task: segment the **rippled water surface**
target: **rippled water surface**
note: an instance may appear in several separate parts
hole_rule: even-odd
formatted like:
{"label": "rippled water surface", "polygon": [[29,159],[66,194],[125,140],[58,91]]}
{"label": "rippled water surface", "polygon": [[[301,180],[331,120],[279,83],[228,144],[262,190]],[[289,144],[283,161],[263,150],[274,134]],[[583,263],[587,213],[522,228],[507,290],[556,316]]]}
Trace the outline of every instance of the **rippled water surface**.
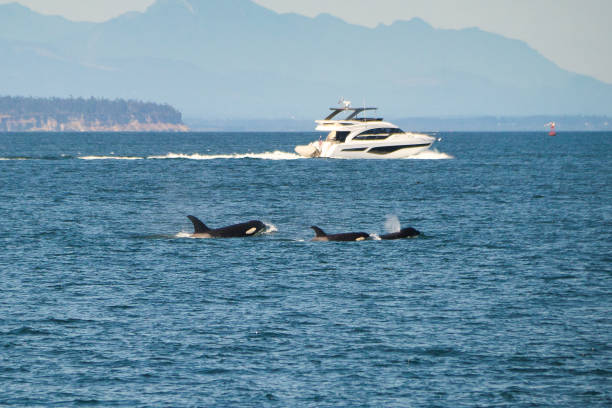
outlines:
{"label": "rippled water surface", "polygon": [[[419,160],[317,160],[296,158],[292,147],[317,138],[312,134],[0,134],[0,405],[5,406],[422,406],[442,407],[503,406],[611,407],[612,403],[612,133],[562,133],[552,138],[543,133],[449,133]],[[313,224],[329,232],[363,231],[380,235],[397,220],[424,233],[412,240],[341,243],[311,242]],[[268,234],[248,239],[191,239],[190,213],[214,228],[258,218],[268,224]]]}

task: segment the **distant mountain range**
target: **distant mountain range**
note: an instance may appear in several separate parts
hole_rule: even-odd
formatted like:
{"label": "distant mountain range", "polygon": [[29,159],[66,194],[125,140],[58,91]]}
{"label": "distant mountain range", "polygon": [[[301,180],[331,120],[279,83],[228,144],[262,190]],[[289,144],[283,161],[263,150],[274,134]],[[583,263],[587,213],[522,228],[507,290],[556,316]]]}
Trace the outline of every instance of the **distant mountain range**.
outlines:
{"label": "distant mountain range", "polygon": [[283,118],[309,119],[320,118],[342,95],[358,106],[365,104],[378,106],[382,115],[390,117],[432,117],[550,115],[612,115],[612,85],[563,70],[524,43],[476,29],[449,30],[437,29],[418,19],[370,28],[349,24],[328,14],[310,18],[294,14],[279,14],[246,0],[158,0],[145,13],[131,12],[103,23],[78,23],[54,16],[41,15],[15,3],[0,6],[0,95],[99,97],[147,100],[172,104],[187,117],[220,120],[262,118],[266,119]]}

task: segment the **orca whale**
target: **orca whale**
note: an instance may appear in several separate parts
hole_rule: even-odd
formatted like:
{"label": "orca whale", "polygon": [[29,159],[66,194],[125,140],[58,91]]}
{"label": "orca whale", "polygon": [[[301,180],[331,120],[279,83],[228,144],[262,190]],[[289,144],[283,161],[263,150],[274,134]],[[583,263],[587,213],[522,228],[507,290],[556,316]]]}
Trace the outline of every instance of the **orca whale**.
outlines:
{"label": "orca whale", "polygon": [[320,228],[316,226],[309,227],[315,231],[315,236],[311,241],[361,241],[369,239],[370,235],[364,232],[354,232],[335,234],[327,234]]}
{"label": "orca whale", "polygon": [[258,220],[253,220],[243,223],[237,224],[215,229],[211,229],[204,224],[204,223],[194,216],[188,215],[188,217],[194,226],[194,232],[191,237],[200,238],[235,238],[255,236],[263,232],[266,228],[264,223]]}
{"label": "orca whale", "polygon": [[407,227],[407,228],[402,229],[398,232],[381,235],[380,238],[383,240],[390,240],[408,238],[412,238],[417,236],[421,234],[420,233],[419,231],[411,227]]}

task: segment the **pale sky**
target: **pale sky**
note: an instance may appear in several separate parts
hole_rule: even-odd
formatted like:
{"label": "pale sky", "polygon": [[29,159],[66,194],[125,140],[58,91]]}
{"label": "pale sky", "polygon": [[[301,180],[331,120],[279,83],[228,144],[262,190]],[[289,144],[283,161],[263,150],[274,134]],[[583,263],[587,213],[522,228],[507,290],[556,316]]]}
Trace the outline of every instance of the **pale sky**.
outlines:
{"label": "pale sky", "polygon": [[[612,0],[375,0],[254,0],[259,4],[278,12],[293,12],[309,16],[315,16],[324,12],[337,16],[348,22],[373,27],[380,23],[389,24],[397,20],[407,20],[418,16],[437,28],[455,28],[476,27],[512,38],[522,40],[564,69],[588,75],[612,84]],[[47,14],[58,14],[75,21],[103,21],[128,11],[143,11],[155,0],[17,0],[22,4],[36,11]],[[9,3],[16,0],[0,0],[0,3]]]}

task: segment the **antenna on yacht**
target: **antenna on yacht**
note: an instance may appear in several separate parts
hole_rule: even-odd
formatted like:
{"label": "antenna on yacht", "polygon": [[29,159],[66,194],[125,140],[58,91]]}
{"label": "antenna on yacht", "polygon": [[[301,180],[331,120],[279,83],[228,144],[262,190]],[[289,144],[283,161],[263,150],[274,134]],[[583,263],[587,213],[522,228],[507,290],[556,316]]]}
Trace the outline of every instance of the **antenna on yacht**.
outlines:
{"label": "antenna on yacht", "polygon": [[365,119],[367,117],[366,112],[366,106],[365,97],[363,97],[363,109],[364,107],[363,114],[363,118]]}
{"label": "antenna on yacht", "polygon": [[348,109],[351,105],[351,101],[348,101],[343,98],[345,97],[341,97],[339,101],[338,100],[338,104],[343,104],[345,109]]}

